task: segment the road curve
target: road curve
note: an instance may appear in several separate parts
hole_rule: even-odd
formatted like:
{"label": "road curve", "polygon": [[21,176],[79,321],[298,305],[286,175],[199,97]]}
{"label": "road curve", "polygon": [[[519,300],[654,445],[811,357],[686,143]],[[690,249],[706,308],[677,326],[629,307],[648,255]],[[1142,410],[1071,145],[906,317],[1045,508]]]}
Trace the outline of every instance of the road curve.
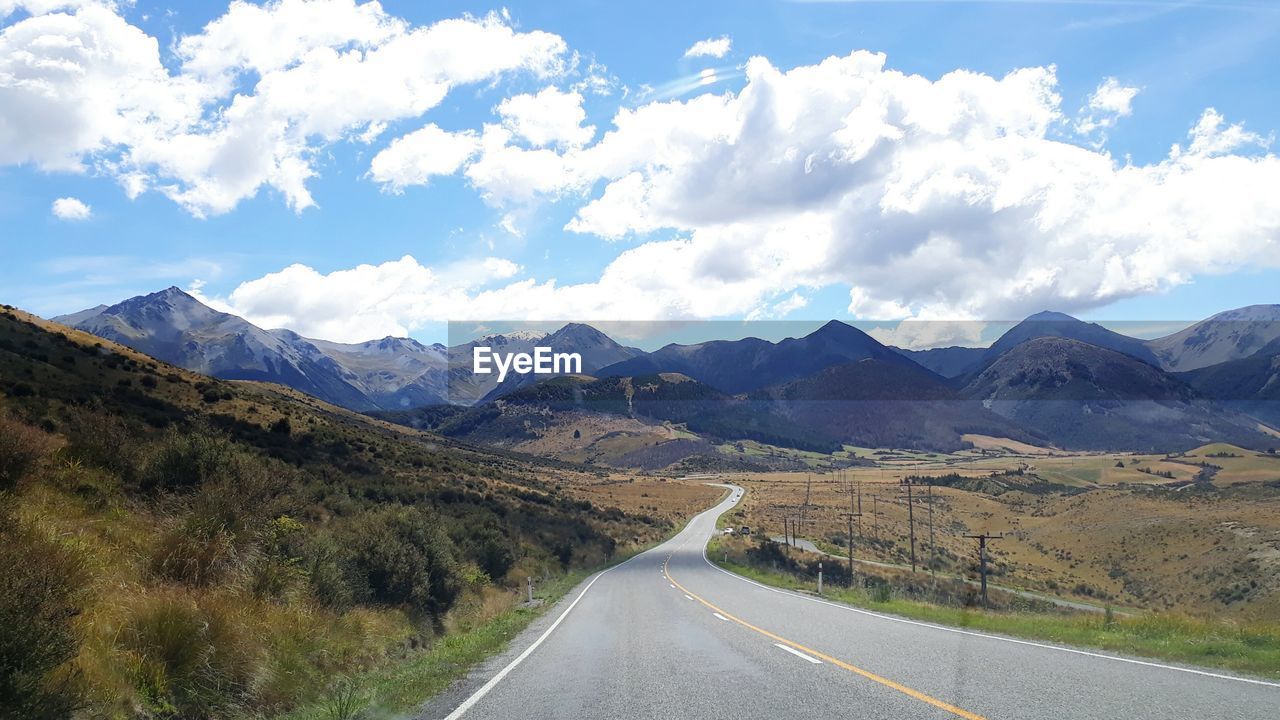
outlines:
{"label": "road curve", "polygon": [[739,502],[742,489],[727,485],[730,491],[717,506],[697,516],[674,539],[590,578],[512,644],[512,648],[425,706],[421,717],[506,719],[551,718],[733,718],[784,717],[1085,719],[1275,718],[1280,707],[1280,684],[1206,669],[1172,665],[937,626],[866,611],[760,585],[712,565],[703,554],[718,516]]}

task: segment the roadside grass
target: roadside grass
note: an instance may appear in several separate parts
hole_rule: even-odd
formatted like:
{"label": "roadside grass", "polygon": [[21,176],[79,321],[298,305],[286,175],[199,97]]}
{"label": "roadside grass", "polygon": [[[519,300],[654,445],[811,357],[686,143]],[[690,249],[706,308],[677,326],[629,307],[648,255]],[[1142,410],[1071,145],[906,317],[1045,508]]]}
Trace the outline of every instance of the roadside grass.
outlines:
{"label": "roadside grass", "polygon": [[558,603],[565,596],[592,574],[621,564],[641,553],[674,537],[685,526],[682,524],[654,543],[632,548],[603,567],[575,570],[535,586],[535,605],[519,604],[486,619],[458,625],[427,650],[416,654],[406,660],[392,661],[362,673],[337,678],[324,695],[283,715],[276,716],[275,720],[379,720],[401,717],[414,711],[483,661],[506,650],[510,641]]}
{"label": "roadside grass", "polygon": [[446,688],[480,662],[505,650],[509,642],[590,574],[586,571],[575,571],[548,581],[535,591],[535,598],[543,602],[535,606],[522,605],[508,609],[491,618],[445,635],[429,649],[401,662],[392,662],[363,673],[337,679],[325,695],[278,718],[284,720],[372,720],[397,717],[410,712]]}
{"label": "roadside grass", "polygon": [[[988,611],[975,608],[944,606],[898,597],[891,587],[851,588],[825,586],[822,598],[856,607],[942,625],[1033,640],[1098,649],[1123,654],[1228,670],[1270,679],[1280,679],[1280,622],[1218,620],[1172,613],[1152,613],[1130,616],[1058,612],[1050,613]],[[714,539],[708,547],[707,557],[725,569],[764,584],[810,594],[816,592],[812,582],[794,575],[744,564],[733,557],[725,563],[719,541]]]}

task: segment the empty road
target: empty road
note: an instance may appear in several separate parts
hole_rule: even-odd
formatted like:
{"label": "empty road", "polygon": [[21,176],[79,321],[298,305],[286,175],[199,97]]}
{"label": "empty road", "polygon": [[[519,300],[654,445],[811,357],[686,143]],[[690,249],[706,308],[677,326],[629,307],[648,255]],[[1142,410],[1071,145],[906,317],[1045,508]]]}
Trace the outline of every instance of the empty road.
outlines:
{"label": "empty road", "polygon": [[714,533],[716,518],[739,501],[742,490],[735,487],[716,507],[697,516],[674,539],[589,579],[512,643],[512,648],[427,705],[422,717],[527,720],[531,718],[927,718],[1094,719],[1244,718],[1273,720],[1280,715],[1280,684],[1204,669],[1176,666],[947,628],[869,612],[759,585],[711,565],[704,556],[705,544]]}

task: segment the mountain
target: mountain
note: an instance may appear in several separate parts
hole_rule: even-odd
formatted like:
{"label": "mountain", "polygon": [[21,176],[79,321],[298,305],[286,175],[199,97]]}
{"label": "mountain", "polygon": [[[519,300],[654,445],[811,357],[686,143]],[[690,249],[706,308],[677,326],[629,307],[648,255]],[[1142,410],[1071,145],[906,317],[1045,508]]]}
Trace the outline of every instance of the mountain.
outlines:
{"label": "mountain", "polygon": [[830,367],[807,377],[752,393],[748,396],[754,406],[762,408],[809,432],[835,437],[844,443],[866,447],[909,447],[945,451],[959,450],[967,445],[961,436],[971,433],[1004,437],[1040,444],[1039,440],[1005,419],[991,412],[978,403],[966,400],[933,373],[917,366],[866,359]]}
{"label": "mountain", "polygon": [[1094,323],[1087,323],[1064,313],[1045,311],[1031,315],[1005,333],[986,350],[983,360],[983,364],[989,364],[1015,346],[1036,338],[1065,338],[1121,353],[1151,365],[1160,365],[1155,355],[1142,341],[1107,329]]}
{"label": "mountain", "polygon": [[[594,375],[603,368],[614,365],[642,355],[643,351],[621,345],[597,329],[583,323],[569,323],[558,330],[537,340],[536,345],[553,348],[556,353],[578,353],[582,360],[581,372],[585,375]],[[529,374],[509,374],[501,384],[496,384],[496,375],[490,375],[495,385],[483,395],[481,402],[488,401],[510,394],[518,389],[546,380],[549,376]],[[469,373],[471,358],[469,348],[465,360]]]}
{"label": "mountain", "polygon": [[1177,375],[1203,395],[1223,405],[1256,417],[1274,426],[1280,426],[1280,338],[1276,338],[1251,356],[1212,365]]}
{"label": "mountain", "polygon": [[991,410],[1037,432],[1060,446],[1076,449],[1165,452],[1190,449],[1211,441],[1225,441],[1249,447],[1266,447],[1270,440],[1257,429],[1257,423],[1208,401],[1187,384],[1156,367],[1116,351],[1061,337],[1039,337],[1014,346],[971,379],[960,394],[979,401]]}
{"label": "mountain", "polygon": [[733,341],[713,341],[690,345],[670,344],[652,353],[603,368],[598,374],[603,377],[644,375],[665,372],[680,373],[728,393],[742,393],[784,383],[832,366],[864,359],[874,359],[890,364],[916,366],[911,360],[881,344],[869,335],[849,325],[833,320],[807,336],[787,339],[774,343],[757,338],[749,338]]}
{"label": "mountain", "polygon": [[1280,340],[1280,305],[1253,305],[1220,313],[1176,333],[1146,343],[1165,369],[1173,371],[1189,371],[1247,357],[1258,352],[1269,343]]}
{"label": "mountain", "polygon": [[354,410],[388,409],[444,401],[445,353],[443,346],[425,346],[409,339],[389,338],[354,345],[311,340],[287,330],[264,330],[236,316],[214,310],[174,286],[159,292],[132,298],[112,306],[92,309],[53,320],[127,346],[174,365],[219,378],[267,381],[283,384],[332,403]]}
{"label": "mountain", "polygon": [[514,390],[490,402],[468,408],[423,408],[412,411],[377,413],[383,419],[475,442],[513,448],[551,430],[554,426],[581,422],[582,417],[610,416],[652,424],[679,423],[695,433],[720,440],[750,440],[799,449],[830,452],[841,447],[834,436],[812,428],[799,428],[765,408],[725,393],[676,372],[642,376],[615,376],[599,379],[583,376],[552,377]]}
{"label": "mountain", "polygon": [[965,374],[980,365],[988,349],[958,346],[950,346],[917,350],[892,348],[925,368],[944,378],[954,378]]}

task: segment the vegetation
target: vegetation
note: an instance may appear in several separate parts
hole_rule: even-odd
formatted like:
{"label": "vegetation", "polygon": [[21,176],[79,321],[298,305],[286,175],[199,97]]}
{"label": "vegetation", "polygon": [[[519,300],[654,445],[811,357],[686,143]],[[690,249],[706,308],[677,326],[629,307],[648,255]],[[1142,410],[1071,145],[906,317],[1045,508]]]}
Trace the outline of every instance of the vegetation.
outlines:
{"label": "vegetation", "polygon": [[[1259,621],[1231,621],[1173,613],[1148,613],[1121,616],[1115,613],[1076,613],[1052,609],[1045,604],[993,592],[993,609],[980,609],[971,593],[936,592],[925,601],[927,580],[913,581],[860,572],[857,585],[849,588],[848,577],[838,563],[827,562],[824,566],[827,582],[823,593],[826,598],[856,606],[923,621],[1026,638],[1096,648],[1122,653],[1221,668],[1272,678],[1280,678],[1280,623]],[[777,561],[777,545],[764,541],[752,548],[716,541],[707,555],[721,566],[759,582],[803,592],[815,590],[812,565],[819,559]]]}
{"label": "vegetation", "polygon": [[670,528],[664,520],[595,506],[565,493],[544,467],[441,443],[440,438],[394,428],[273,386],[209,380],[82,334],[59,332],[28,315],[0,313],[0,545],[0,718],[224,718],[273,716],[333,699],[335,677],[437,678],[410,683],[401,698],[431,690],[509,637],[534,611],[520,607],[519,590],[528,574],[550,581],[605,563],[625,546],[651,543]]}

